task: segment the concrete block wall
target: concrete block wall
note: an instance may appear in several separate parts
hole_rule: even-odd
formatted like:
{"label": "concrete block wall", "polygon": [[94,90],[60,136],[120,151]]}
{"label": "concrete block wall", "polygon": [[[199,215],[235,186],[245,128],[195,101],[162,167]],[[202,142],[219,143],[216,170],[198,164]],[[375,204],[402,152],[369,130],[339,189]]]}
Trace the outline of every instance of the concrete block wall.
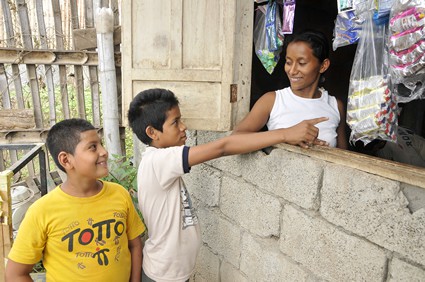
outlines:
{"label": "concrete block wall", "polygon": [[[184,178],[198,212],[201,224],[203,244],[198,259],[193,281],[425,281],[425,189],[416,187],[340,165],[291,152],[281,148],[276,148],[268,155],[261,151],[243,155],[220,158],[194,167]],[[191,144],[204,143],[218,138],[225,134],[197,131]]]}

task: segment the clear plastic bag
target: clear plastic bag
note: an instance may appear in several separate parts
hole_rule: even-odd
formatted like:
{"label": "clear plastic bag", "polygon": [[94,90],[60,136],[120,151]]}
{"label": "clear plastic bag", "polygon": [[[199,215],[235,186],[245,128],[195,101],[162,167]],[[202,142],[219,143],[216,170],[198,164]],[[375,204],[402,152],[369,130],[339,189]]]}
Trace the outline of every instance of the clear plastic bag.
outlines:
{"label": "clear plastic bag", "polygon": [[350,81],[347,108],[347,122],[351,129],[350,142],[362,141],[365,145],[375,139],[396,142],[396,130],[398,118],[398,108],[396,98],[391,91],[390,78],[388,74],[388,56],[387,47],[388,30],[387,25],[381,25],[377,26],[373,21],[373,12],[371,9],[366,16],[361,37],[360,37],[356,52],[350,77]]}
{"label": "clear plastic bag", "polygon": [[389,26],[389,69],[394,87],[395,92],[398,98],[398,101],[402,103],[409,102],[415,99],[425,99],[425,1],[421,0],[404,1],[400,0],[395,0],[391,8]]}
{"label": "clear plastic bag", "polygon": [[265,12],[260,8],[256,10],[254,34],[254,45],[256,54],[267,71],[270,75],[272,73],[280,58],[280,54],[282,50],[283,42],[283,38],[281,32],[281,22],[276,1],[269,1],[266,8]]}

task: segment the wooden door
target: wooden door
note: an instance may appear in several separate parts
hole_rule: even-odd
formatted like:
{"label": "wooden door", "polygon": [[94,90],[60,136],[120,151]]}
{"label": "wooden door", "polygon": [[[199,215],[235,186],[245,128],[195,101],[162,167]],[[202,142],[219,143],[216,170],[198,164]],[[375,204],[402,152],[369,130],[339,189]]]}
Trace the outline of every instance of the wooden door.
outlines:
{"label": "wooden door", "polygon": [[141,91],[150,88],[163,88],[170,89],[178,96],[183,119],[189,129],[227,131],[249,111],[249,101],[250,93],[253,11],[253,1],[241,0],[123,0],[122,9],[123,46],[122,54],[123,66],[123,83],[124,121],[128,120],[125,113],[132,98]]}

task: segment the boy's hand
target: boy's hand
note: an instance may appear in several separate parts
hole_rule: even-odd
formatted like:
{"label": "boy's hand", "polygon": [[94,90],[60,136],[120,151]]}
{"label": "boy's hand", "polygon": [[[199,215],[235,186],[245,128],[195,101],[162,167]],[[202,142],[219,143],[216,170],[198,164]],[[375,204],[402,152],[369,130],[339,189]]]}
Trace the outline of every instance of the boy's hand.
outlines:
{"label": "boy's hand", "polygon": [[329,144],[323,140],[317,139],[319,130],[315,125],[318,123],[328,120],[328,117],[319,117],[321,118],[316,118],[303,121],[293,126],[286,129],[285,135],[287,135],[286,139],[287,139],[286,143],[294,145],[299,145],[300,147],[307,148],[311,147],[314,145],[324,145],[328,146]]}

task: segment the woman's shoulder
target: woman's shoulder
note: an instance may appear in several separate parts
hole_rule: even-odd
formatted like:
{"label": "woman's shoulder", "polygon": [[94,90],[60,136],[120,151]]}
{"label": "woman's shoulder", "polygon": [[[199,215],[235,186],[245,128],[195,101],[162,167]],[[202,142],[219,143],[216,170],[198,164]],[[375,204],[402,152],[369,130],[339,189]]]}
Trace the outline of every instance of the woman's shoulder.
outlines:
{"label": "woman's shoulder", "polygon": [[287,87],[285,88],[273,91],[268,92],[263,95],[260,99],[264,100],[263,101],[263,103],[267,103],[268,104],[273,105],[276,99],[279,98],[292,94],[290,87]]}
{"label": "woman's shoulder", "polygon": [[276,94],[274,95],[285,95],[292,94],[291,88],[289,87],[285,87],[287,88],[280,89],[272,92]]}
{"label": "woman's shoulder", "polygon": [[277,94],[275,93],[278,91],[269,91],[271,92],[266,92],[266,93],[262,95],[256,103],[257,108],[259,105],[264,106],[268,106],[266,107],[273,106],[275,99]]}
{"label": "woman's shoulder", "polygon": [[322,94],[321,98],[324,100],[334,103],[336,103],[338,99],[334,96],[330,94],[329,93],[325,88],[319,88],[320,92],[321,90],[321,96]]}
{"label": "woman's shoulder", "polygon": [[337,98],[334,96],[329,94],[328,91],[323,88],[319,89],[322,91],[322,96],[327,103],[332,106],[339,111],[339,112],[344,111],[344,104],[342,100]]}

